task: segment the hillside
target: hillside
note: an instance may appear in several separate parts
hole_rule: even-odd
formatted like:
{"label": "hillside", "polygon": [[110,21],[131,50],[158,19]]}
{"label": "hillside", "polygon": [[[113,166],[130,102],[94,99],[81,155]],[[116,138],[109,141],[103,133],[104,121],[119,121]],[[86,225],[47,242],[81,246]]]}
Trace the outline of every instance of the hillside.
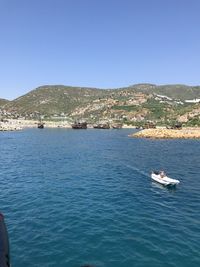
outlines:
{"label": "hillside", "polygon": [[[0,112],[5,117],[9,117],[16,118],[20,117],[36,119],[43,118],[53,120],[57,119],[68,120],[84,119],[92,123],[100,120],[119,121],[132,124],[144,123],[146,121],[151,120],[159,124],[168,124],[177,120],[187,124],[200,124],[199,116],[200,112],[200,105],[195,99],[200,99],[200,86],[170,85],[157,86],[153,84],[138,84],[127,87],[107,90],[102,89],[79,87],[74,87],[59,85],[54,86],[50,85],[42,86],[12,101],[4,102],[0,107]],[[188,100],[191,100],[195,103],[189,103]]]}
{"label": "hillside", "polygon": [[3,99],[0,98],[0,107],[4,106],[5,104],[9,102],[9,100]]}
{"label": "hillside", "polygon": [[55,114],[60,114],[62,113],[67,114],[71,112],[76,107],[84,105],[89,102],[103,95],[105,91],[95,89],[87,88],[83,88],[62,86],[56,85],[58,86],[43,86],[36,89],[23,96],[20,97],[14,100],[7,105],[6,106],[6,110],[13,113],[17,112],[22,116],[36,116],[36,114],[40,114],[46,116],[51,116]]}
{"label": "hillside", "polygon": [[173,85],[163,85],[161,86],[151,85],[144,87],[146,86],[139,86],[139,87],[136,85],[132,87],[141,92],[148,93],[146,92],[151,93],[168,96],[169,97],[173,99],[178,99],[183,101],[189,99],[191,99],[200,98],[200,86],[194,86],[180,85],[177,84]]}

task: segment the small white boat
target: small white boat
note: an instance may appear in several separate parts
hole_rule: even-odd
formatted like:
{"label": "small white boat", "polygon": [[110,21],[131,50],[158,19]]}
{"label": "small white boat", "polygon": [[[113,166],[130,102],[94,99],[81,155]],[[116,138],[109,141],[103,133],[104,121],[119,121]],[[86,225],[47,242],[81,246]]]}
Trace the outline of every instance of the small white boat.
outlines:
{"label": "small white boat", "polygon": [[153,180],[165,186],[171,186],[169,185],[173,186],[178,184],[181,182],[178,180],[167,177],[165,173],[163,172],[152,172],[151,177]]}

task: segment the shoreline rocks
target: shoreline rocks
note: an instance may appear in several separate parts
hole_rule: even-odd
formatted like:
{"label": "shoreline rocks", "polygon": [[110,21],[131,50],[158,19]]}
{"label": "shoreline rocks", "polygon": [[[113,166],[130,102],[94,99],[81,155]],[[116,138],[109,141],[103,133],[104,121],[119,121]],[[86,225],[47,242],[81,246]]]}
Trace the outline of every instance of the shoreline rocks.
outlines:
{"label": "shoreline rocks", "polygon": [[164,128],[160,128],[158,129],[145,129],[129,136],[132,136],[130,137],[143,138],[162,139],[200,139],[200,128],[183,128],[180,130],[168,129]]}
{"label": "shoreline rocks", "polygon": [[19,127],[5,126],[0,126],[0,131],[18,131],[23,129]]}
{"label": "shoreline rocks", "polygon": [[[6,122],[0,122],[0,131],[15,131],[24,129],[29,128],[37,128],[38,126],[38,121],[29,120],[15,119],[8,119],[10,120],[6,120]],[[47,128],[71,128],[71,126],[69,123],[60,121],[56,122],[52,121],[44,121],[44,126]]]}
{"label": "shoreline rocks", "polygon": [[[16,119],[7,119],[7,120],[0,122],[0,131],[12,131],[21,130],[29,128],[38,128],[38,121],[34,120]],[[64,121],[42,121],[43,124],[44,122],[44,128],[67,128],[71,129],[72,127],[70,122]],[[125,124],[121,127],[124,129],[134,129],[135,127],[136,126],[128,125]],[[88,124],[88,128],[93,128],[93,124]]]}

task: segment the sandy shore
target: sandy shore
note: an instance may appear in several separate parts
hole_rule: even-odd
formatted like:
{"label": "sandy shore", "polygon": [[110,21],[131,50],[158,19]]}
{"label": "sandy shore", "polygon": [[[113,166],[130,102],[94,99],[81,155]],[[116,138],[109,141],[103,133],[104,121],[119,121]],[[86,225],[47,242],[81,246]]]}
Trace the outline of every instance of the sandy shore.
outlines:
{"label": "sandy shore", "polygon": [[180,130],[168,129],[164,128],[161,128],[157,129],[145,129],[136,133],[135,133],[130,137],[144,138],[163,139],[191,139],[200,138],[200,128],[184,128]]}

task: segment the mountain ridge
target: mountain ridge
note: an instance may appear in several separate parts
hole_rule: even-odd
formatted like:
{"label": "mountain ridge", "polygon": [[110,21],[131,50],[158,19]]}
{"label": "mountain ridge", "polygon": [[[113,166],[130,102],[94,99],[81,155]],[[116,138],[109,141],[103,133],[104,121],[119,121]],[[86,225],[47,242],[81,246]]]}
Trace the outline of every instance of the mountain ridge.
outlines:
{"label": "mountain ridge", "polygon": [[42,85],[19,97],[11,101],[4,101],[0,102],[0,114],[5,117],[9,116],[14,117],[37,118],[42,117],[50,119],[57,117],[76,119],[84,119],[93,122],[101,120],[114,120],[133,123],[149,120],[163,123],[169,120],[183,120],[187,121],[186,116],[188,113],[191,118],[195,114],[195,119],[198,115],[197,109],[199,104],[195,103],[191,104],[186,102],[186,100],[195,99],[200,99],[200,86],[192,86],[176,84],[162,85],[158,85],[147,83],[141,83],[125,87],[110,89],[103,89],[88,87],[82,87],[59,85]]}
{"label": "mountain ridge", "polygon": [[2,98],[0,98],[0,107],[4,105],[9,102],[9,100]]}
{"label": "mountain ridge", "polygon": [[111,91],[116,90],[133,89],[131,88],[142,90],[142,87],[146,87],[147,86],[152,89],[171,88],[184,88],[191,89],[198,88],[200,91],[200,85],[195,85],[177,84],[162,84],[158,85],[150,83],[136,83],[138,84],[133,84],[126,86],[122,87],[108,88],[101,88],[86,86],[75,86],[71,85],[53,84],[54,85],[50,84],[42,85],[30,90],[29,92],[23,94],[12,100],[4,99],[5,98],[0,98],[0,100],[5,100],[11,102],[16,100],[33,92],[37,90],[48,88],[71,88],[76,90],[77,89],[85,89],[94,90]]}

